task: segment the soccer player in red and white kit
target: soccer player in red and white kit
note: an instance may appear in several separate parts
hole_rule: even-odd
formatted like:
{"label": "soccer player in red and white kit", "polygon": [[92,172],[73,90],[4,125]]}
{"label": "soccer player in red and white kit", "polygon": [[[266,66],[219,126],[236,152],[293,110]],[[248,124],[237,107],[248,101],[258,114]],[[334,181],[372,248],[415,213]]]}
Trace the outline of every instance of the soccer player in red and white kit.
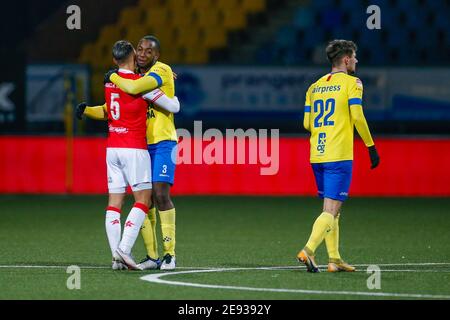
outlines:
{"label": "soccer player in red and white kit", "polygon": [[[124,264],[130,269],[139,269],[131,254],[132,248],[151,204],[151,194],[152,190],[150,158],[147,148],[146,133],[147,110],[148,104],[141,96],[135,96],[127,94],[108,81],[105,85],[105,98],[107,106],[109,130],[107,144],[107,154],[106,158],[109,195],[109,200],[105,223],[107,235],[113,256],[113,269],[123,269]],[[134,73],[135,63],[135,51],[132,45],[127,41],[122,40],[115,43],[112,50],[114,63],[119,67],[118,73],[123,77],[129,79],[136,79],[140,76]],[[135,203],[126,220],[121,241],[121,224],[120,220],[121,208],[125,197],[127,184],[132,188]]]}

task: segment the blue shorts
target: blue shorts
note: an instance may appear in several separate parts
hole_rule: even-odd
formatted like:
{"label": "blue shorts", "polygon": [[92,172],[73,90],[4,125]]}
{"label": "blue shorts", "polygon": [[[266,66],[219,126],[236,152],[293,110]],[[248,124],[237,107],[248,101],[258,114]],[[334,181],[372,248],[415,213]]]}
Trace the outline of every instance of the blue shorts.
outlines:
{"label": "blue shorts", "polygon": [[175,141],[162,141],[155,144],[148,145],[148,149],[150,156],[151,160],[152,178],[152,183],[159,182],[168,183],[173,186],[174,181],[175,167],[177,142]]}
{"label": "blue shorts", "polygon": [[321,198],[327,198],[344,202],[348,198],[348,194],[352,176],[352,165],[353,161],[342,161],[323,163],[313,163],[312,166],[318,190],[318,196]]}

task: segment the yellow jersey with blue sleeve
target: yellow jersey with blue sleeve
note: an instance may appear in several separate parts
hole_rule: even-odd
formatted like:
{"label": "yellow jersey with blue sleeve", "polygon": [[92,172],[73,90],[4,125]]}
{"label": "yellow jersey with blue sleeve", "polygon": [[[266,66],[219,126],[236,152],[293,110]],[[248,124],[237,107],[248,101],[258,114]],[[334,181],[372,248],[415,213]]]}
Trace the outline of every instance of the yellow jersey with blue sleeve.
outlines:
{"label": "yellow jersey with blue sleeve", "polygon": [[[169,65],[157,61],[142,78],[135,80],[125,79],[114,73],[110,78],[112,82],[125,92],[131,94],[135,95],[149,92],[159,87],[169,98],[173,98],[175,94],[175,87],[172,69]],[[174,115],[171,113],[158,107],[154,104],[150,102],[147,117],[147,144],[155,144],[164,141],[178,141],[174,120]]]}
{"label": "yellow jersey with blue sleeve", "polygon": [[[165,140],[174,141],[178,141],[174,120],[174,114],[156,106],[154,103],[149,104],[147,130],[147,140],[148,144],[155,144]],[[166,64],[159,62],[157,62],[144,76],[159,77],[161,85],[159,87],[169,98],[173,98],[175,94],[175,87],[172,69]]]}
{"label": "yellow jersey with blue sleeve", "polygon": [[306,94],[304,124],[305,128],[311,132],[310,143],[310,163],[320,163],[353,160],[353,150],[354,126],[368,147],[374,145],[368,126],[363,114],[362,109],[363,86],[361,80],[343,72],[329,73],[310,86]]}

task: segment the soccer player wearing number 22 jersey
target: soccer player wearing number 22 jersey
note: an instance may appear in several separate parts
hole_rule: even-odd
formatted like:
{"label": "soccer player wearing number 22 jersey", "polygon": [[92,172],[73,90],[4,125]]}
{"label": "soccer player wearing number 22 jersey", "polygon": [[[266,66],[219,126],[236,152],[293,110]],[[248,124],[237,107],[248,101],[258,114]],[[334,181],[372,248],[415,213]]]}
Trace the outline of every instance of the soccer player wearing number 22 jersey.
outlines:
{"label": "soccer player wearing number 22 jersey", "polygon": [[356,55],[357,47],[353,42],[344,40],[334,40],[328,44],[326,51],[328,59],[332,65],[332,72],[322,77],[310,86],[306,95],[304,118],[304,128],[311,132],[310,143],[310,159],[318,190],[318,194],[324,201],[322,214],[318,217],[313,225],[312,232],[308,241],[302,250],[298,253],[297,258],[301,263],[305,264],[309,272],[319,272],[318,265],[315,260],[315,252],[319,245],[325,240],[329,259],[328,272],[347,271],[355,271],[354,267],[344,262],[339,253],[339,220],[342,203],[347,199],[352,174],[354,126],[368,148],[373,169],[379,165],[379,158],[366,121],[362,109],[363,86],[361,81],[352,75],[355,71],[357,62]]}

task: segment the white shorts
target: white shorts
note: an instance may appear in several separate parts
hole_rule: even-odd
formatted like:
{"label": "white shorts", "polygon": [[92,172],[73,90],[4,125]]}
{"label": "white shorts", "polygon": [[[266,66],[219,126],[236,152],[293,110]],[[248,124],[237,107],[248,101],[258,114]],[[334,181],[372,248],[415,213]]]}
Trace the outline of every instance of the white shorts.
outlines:
{"label": "white shorts", "polygon": [[151,162],[148,150],[129,148],[107,148],[107,157],[106,155],[108,186],[109,193],[125,193],[127,185],[129,185],[133,191],[152,189],[151,176]]}

